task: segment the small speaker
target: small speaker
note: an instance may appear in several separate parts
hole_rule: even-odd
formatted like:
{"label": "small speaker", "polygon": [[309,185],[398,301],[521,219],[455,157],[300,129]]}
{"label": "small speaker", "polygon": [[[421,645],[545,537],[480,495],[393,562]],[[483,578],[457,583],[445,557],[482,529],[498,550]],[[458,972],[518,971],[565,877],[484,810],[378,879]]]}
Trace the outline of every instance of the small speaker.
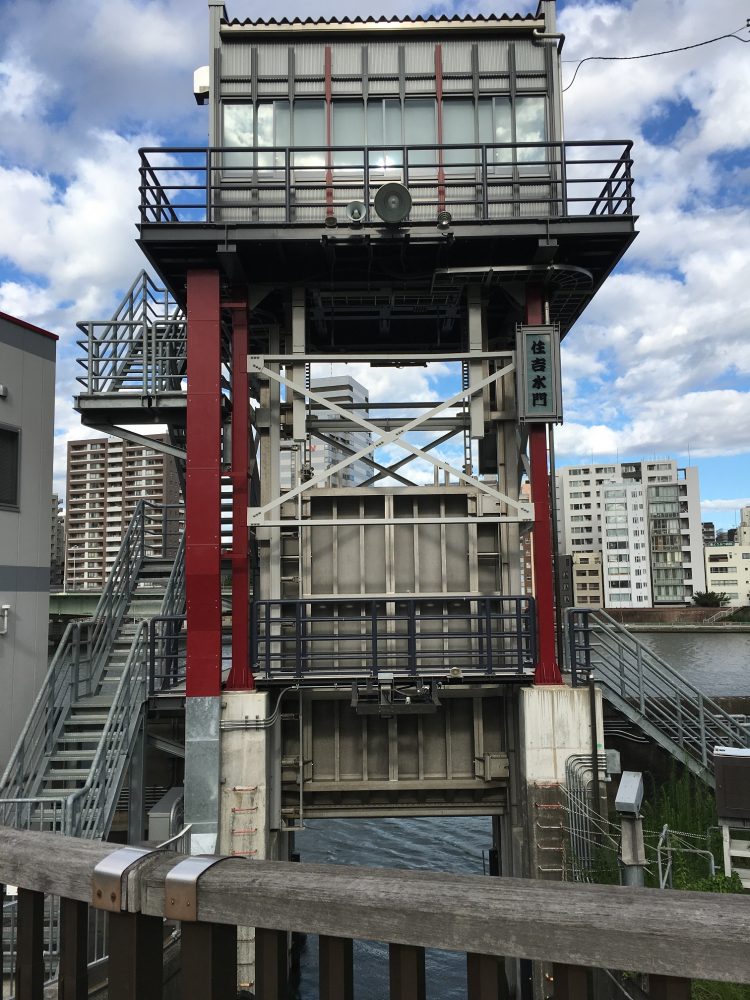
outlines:
{"label": "small speaker", "polygon": [[380,187],[374,198],[374,208],[378,216],[386,223],[390,225],[396,225],[404,220],[408,215],[412,206],[412,198],[407,188],[402,184],[395,182],[389,182]]}
{"label": "small speaker", "polygon": [[345,212],[347,219],[354,224],[361,224],[365,219],[367,211],[366,205],[363,202],[354,200],[350,202],[346,205]]}

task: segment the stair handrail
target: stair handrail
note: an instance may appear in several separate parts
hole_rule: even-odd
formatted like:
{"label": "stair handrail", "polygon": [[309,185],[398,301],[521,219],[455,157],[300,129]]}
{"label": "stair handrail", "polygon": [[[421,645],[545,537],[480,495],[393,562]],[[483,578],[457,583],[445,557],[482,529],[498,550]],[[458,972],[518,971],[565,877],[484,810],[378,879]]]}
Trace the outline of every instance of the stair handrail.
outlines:
{"label": "stair handrail", "polygon": [[[148,639],[150,619],[144,619],[137,627],[85,785],[68,797],[66,807],[66,828],[79,836],[90,837],[101,836],[107,832],[116,801],[120,783],[140,721],[142,708],[148,695],[149,653]],[[160,614],[177,614],[184,610],[185,594],[184,562],[185,538],[183,531],[162,599]]]}
{"label": "stair handrail", "polygon": [[[571,666],[574,686],[578,683],[578,654],[583,651],[598,680],[616,696],[636,707],[641,716],[656,726],[673,745],[688,753],[709,772],[714,744],[749,746],[750,735],[731,715],[677,671],[663,658],[633,636],[627,628],[600,609],[571,608],[568,614]],[[596,631],[611,643],[591,643],[592,634]],[[612,643],[617,644],[617,663],[611,662]],[[585,625],[576,625],[575,616],[584,616]],[[578,645],[575,638],[583,634],[585,638],[584,645]],[[596,662],[592,662],[592,654],[596,656]]]}
{"label": "stair handrail", "polygon": [[146,700],[148,689],[148,620],[143,620],[137,627],[129,651],[87,779],[82,787],[69,795],[66,802],[65,829],[72,835],[88,838],[101,837],[109,827],[112,814],[116,806],[120,783],[126,767],[131,748],[141,722],[142,707]]}
{"label": "stair handrail", "polygon": [[105,666],[123,616],[132,596],[144,556],[146,508],[160,506],[140,499],[128,525],[102,594],[92,617],[83,621],[68,624],[0,781],[0,797],[33,797],[43,777],[42,758],[51,748],[60,732],[70,705],[84,692],[89,693],[96,687]]}
{"label": "stair handrail", "polygon": [[[166,289],[157,285],[145,270],[141,270],[126,293],[111,319],[98,321],[81,321],[76,325],[86,338],[77,341],[78,346],[84,349],[84,358],[75,359],[86,373],[76,378],[88,394],[119,391],[124,388],[148,394],[159,391],[162,382],[181,377],[176,366],[177,358],[164,351],[164,342],[181,343],[185,338],[183,310]],[[138,385],[125,385],[126,379],[135,370],[140,376]],[[176,332],[179,336],[160,337],[157,332],[159,326]]]}

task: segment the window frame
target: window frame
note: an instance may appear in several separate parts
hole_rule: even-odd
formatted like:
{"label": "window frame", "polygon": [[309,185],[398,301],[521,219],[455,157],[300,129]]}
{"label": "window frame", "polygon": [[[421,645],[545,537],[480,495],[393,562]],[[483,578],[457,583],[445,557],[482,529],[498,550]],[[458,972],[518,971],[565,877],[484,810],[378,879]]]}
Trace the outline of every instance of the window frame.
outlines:
{"label": "window frame", "polygon": [[15,436],[16,450],[16,462],[15,503],[10,502],[6,502],[0,499],[0,510],[15,512],[20,511],[21,486],[21,465],[22,443],[22,432],[20,426],[3,423],[0,423],[0,433],[7,433]]}

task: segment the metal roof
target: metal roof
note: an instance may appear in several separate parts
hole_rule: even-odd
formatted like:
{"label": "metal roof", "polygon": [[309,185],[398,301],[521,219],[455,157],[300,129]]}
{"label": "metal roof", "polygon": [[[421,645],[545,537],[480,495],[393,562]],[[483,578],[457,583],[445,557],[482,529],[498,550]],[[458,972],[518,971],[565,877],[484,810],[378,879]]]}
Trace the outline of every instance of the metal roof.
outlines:
{"label": "metal roof", "polygon": [[30,323],[17,317],[11,315],[4,312],[0,311],[0,319],[4,320],[12,324],[56,341],[59,339],[58,335]]}
{"label": "metal roof", "polygon": [[223,18],[222,23],[230,27],[274,28],[281,27],[363,27],[382,25],[405,26],[438,26],[442,27],[454,24],[468,25],[501,24],[536,22],[541,20],[538,14],[517,14],[459,15],[397,16],[338,17],[322,18],[309,17],[281,18],[234,19]]}

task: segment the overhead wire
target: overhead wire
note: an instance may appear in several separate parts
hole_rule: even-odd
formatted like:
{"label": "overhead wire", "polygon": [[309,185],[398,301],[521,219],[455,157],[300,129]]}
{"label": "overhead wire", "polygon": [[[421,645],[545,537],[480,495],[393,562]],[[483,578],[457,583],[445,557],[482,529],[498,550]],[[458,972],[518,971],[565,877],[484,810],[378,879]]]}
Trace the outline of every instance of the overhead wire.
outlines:
{"label": "overhead wire", "polygon": [[[624,56],[589,56],[578,61],[572,79],[563,89],[563,93],[570,89],[575,81],[580,69],[585,63],[593,61],[630,61],[650,58],[687,51],[708,45],[726,39],[732,38],[743,44],[750,43],[750,38],[740,38],[737,32],[750,27],[750,22],[731,32],[696,43],[665,50],[641,54]],[[563,60],[563,62],[572,63],[576,60]]]}

